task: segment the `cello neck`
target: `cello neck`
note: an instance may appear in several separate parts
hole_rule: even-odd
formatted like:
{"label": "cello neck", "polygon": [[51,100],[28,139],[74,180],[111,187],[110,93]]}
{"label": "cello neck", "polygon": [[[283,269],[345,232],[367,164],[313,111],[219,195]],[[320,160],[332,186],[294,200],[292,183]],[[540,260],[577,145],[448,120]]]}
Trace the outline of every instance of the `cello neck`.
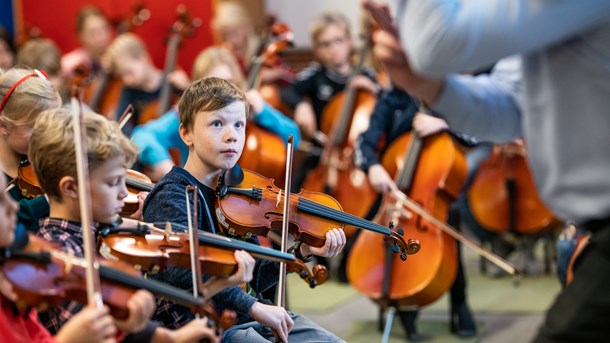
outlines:
{"label": "cello neck", "polygon": [[171,85],[168,79],[168,75],[175,69],[176,63],[177,50],[182,36],[178,33],[174,33],[170,37],[166,54],[166,61],[163,74],[161,90],[160,89],[159,101],[158,116],[160,116],[169,110],[170,105]]}
{"label": "cello neck", "polygon": [[415,172],[417,167],[423,144],[422,138],[414,132],[411,135],[411,141],[408,148],[405,152],[405,156],[403,158],[404,164],[396,174],[395,178],[395,182],[398,188],[402,190],[406,190],[410,189],[412,185]]}
{"label": "cello neck", "polygon": [[349,87],[349,82],[356,76],[362,73],[366,53],[367,53],[370,47],[370,39],[365,39],[365,43],[360,50],[358,56],[358,61],[351,73],[348,83],[348,87],[341,113],[337,122],[333,128],[331,135],[330,134],[332,146],[340,146],[345,138],[348,128],[356,100],[357,90],[353,87]]}

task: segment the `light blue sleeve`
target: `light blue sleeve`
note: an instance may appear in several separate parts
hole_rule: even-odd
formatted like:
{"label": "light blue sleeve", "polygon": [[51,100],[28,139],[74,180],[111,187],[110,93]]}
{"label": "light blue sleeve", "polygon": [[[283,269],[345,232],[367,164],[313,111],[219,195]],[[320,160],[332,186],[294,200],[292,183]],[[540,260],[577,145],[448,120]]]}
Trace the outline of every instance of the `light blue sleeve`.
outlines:
{"label": "light blue sleeve", "polygon": [[450,75],[445,78],[443,88],[439,97],[432,107],[435,112],[440,114],[448,123],[452,130],[474,136],[491,142],[500,143],[511,141],[522,136],[521,115],[521,108],[520,104],[523,97],[523,91],[521,79],[521,59],[518,55],[500,60],[490,75],[471,76],[467,75]]}
{"label": "light blue sleeve", "polygon": [[437,76],[488,66],[504,57],[516,54],[525,54],[541,50],[585,32],[610,20],[610,1],[603,0],[417,0],[408,0],[401,13],[397,13],[402,44],[414,69],[426,75]]}
{"label": "light blue sleeve", "polygon": [[177,148],[182,152],[184,144],[181,139],[179,133],[179,117],[177,111],[173,110],[156,119],[135,128],[132,135],[132,140],[138,148],[140,152],[138,157],[140,162],[147,165],[155,165],[163,161],[172,160],[168,149]]}
{"label": "light blue sleeve", "polygon": [[290,134],[292,134],[294,138],[294,148],[298,147],[301,138],[300,135],[300,130],[295,122],[278,111],[265,102],[262,110],[254,115],[254,121],[264,128],[278,135],[286,142]]}

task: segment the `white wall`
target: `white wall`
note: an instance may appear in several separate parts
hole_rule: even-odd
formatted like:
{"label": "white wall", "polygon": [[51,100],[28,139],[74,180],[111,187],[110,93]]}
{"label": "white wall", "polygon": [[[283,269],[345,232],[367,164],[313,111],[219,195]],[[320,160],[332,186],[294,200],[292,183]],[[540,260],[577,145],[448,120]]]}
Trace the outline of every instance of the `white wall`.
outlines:
{"label": "white wall", "polygon": [[288,24],[295,36],[295,48],[311,48],[311,43],[309,29],[313,19],[323,12],[328,11],[339,11],[346,15],[351,21],[352,34],[357,46],[360,46],[360,40],[356,39],[358,36],[360,13],[361,15],[360,0],[266,0],[265,7],[265,12],[276,14],[278,20]]}

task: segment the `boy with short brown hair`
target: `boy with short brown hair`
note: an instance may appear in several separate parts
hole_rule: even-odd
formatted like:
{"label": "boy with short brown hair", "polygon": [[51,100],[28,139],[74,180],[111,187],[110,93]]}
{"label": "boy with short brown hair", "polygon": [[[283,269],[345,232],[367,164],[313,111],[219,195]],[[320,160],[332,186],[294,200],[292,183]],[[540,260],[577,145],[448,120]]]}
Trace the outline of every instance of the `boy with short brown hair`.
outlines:
{"label": "boy with short brown hair", "polygon": [[[161,218],[182,224],[187,222],[184,188],[189,185],[198,185],[199,191],[195,199],[198,203],[199,229],[215,233],[220,233],[218,220],[213,216],[216,197],[214,189],[222,172],[233,167],[241,155],[244,146],[246,118],[249,105],[243,92],[230,82],[217,78],[206,78],[194,82],[183,94],[179,111],[181,120],[180,131],[181,137],[189,149],[189,155],[184,168],[175,167],[159,181],[144,203],[144,220],[155,222]],[[339,338],[318,326],[307,318],[288,312],[283,308],[267,304],[247,293],[241,287],[233,287],[224,290],[212,299],[218,306],[235,310],[239,314],[238,325],[226,331],[223,342],[265,342],[275,336],[276,341],[287,342],[289,338],[294,341],[341,342]],[[254,280],[249,285],[253,293],[259,294],[277,282],[279,264],[269,261],[256,261]],[[342,230],[334,229],[327,233],[325,247],[315,248],[303,244],[299,253],[306,255],[312,253],[334,257],[345,245],[345,236]],[[174,304],[167,304],[157,310],[155,318],[167,325],[181,325],[190,315],[186,309]],[[186,270],[173,269],[161,276],[165,281],[182,288],[189,288],[191,283]],[[248,241],[259,245],[258,236],[254,235]]]}

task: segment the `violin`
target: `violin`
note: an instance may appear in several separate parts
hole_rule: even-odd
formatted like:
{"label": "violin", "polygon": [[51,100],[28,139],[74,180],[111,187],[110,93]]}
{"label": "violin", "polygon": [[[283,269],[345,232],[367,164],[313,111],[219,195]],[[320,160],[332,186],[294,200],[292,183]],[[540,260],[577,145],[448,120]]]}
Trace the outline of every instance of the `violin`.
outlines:
{"label": "violin", "polygon": [[[190,240],[183,226],[167,223],[159,223],[166,226],[164,230],[157,227],[153,224],[139,223],[135,228],[119,227],[110,227],[99,230],[98,251],[107,258],[116,258],[134,265],[139,270],[153,274],[171,265],[190,269]],[[293,254],[279,252],[275,250],[262,247],[258,245],[199,231],[199,260],[201,269],[204,274],[220,277],[226,277],[232,275],[237,269],[237,262],[234,257],[234,251],[239,250],[247,251],[256,258],[286,263],[289,271],[295,272],[312,288],[325,282],[328,277],[327,269],[321,265],[315,265],[310,272],[306,264],[295,258]],[[180,232],[173,232],[172,227],[179,228]]]}
{"label": "violin", "polygon": [[21,192],[22,196],[28,199],[34,198],[40,195],[44,194],[41,188],[37,178],[33,169],[30,163],[27,159],[25,159],[19,162],[18,173],[17,178],[10,182],[17,185]]}
{"label": "violin", "polygon": [[139,208],[139,203],[138,192],[149,192],[153,189],[154,184],[149,177],[142,173],[128,168],[125,180],[129,194],[124,200],[124,205],[123,209],[121,213],[122,216],[128,216],[136,212]]}
{"label": "violin", "polygon": [[[49,306],[58,306],[62,301],[71,300],[86,304],[87,298],[85,276],[86,263],[84,259],[66,253],[60,250],[52,243],[30,234],[28,244],[24,249],[12,251],[6,249],[0,268],[5,277],[13,286],[13,291],[18,295],[17,306],[22,309],[32,305],[43,309]],[[128,310],[127,303],[133,293],[139,289],[144,289],[169,300],[188,307],[195,312],[208,316],[222,329],[227,329],[235,323],[236,316],[234,312],[226,310],[219,316],[210,302],[205,302],[201,299],[193,297],[183,290],[175,288],[154,280],[143,278],[139,271],[124,262],[100,259],[101,293],[104,303],[108,305],[113,316],[119,319],[128,318]]]}
{"label": "violin", "polygon": [[[216,212],[220,228],[229,235],[245,238],[249,238],[254,234],[266,237],[269,230],[280,231],[283,217],[282,210],[285,191],[275,185],[273,179],[269,179],[251,171],[243,170],[243,177],[237,177],[243,180],[235,187],[221,179],[217,192]],[[387,227],[363,219],[342,211],[341,206],[337,200],[326,194],[306,191],[290,195],[290,220],[289,231],[295,239],[311,246],[320,247],[324,245],[326,232],[338,227],[343,228],[345,224],[350,225],[384,235],[386,240],[392,244],[394,253],[399,253],[402,260],[406,260],[408,255],[417,253],[420,248],[419,241],[412,239],[404,240],[400,231],[393,231]]]}

